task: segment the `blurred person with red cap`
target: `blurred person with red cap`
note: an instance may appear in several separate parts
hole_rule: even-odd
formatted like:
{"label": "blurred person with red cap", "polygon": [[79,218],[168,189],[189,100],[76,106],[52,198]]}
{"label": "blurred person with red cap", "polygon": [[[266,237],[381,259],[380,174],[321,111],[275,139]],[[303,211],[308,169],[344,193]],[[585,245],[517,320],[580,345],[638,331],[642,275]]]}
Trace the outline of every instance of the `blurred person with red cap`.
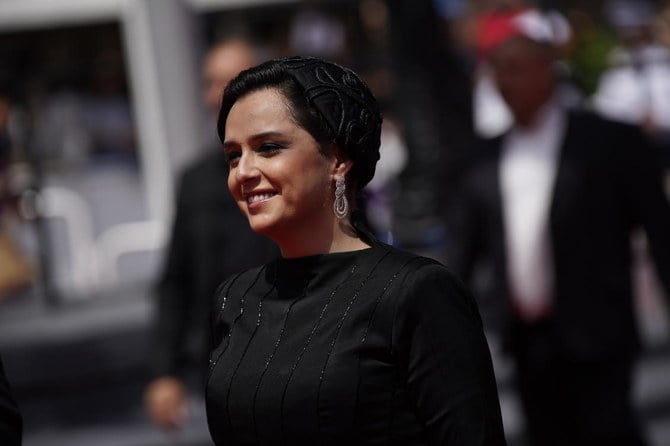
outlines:
{"label": "blurred person with red cap", "polygon": [[[571,37],[570,26],[563,15],[555,11],[542,14],[528,6],[525,0],[499,1],[496,8],[476,16],[473,27],[474,43],[478,63],[473,91],[473,119],[476,133],[483,138],[497,136],[509,129],[515,118],[497,88],[490,65],[490,54],[503,40],[520,33],[531,33],[539,39],[558,47],[566,45]],[[576,90],[568,88],[560,83],[560,99],[567,103],[576,103],[579,99]]]}
{"label": "blurred person with red cap", "polygon": [[644,445],[631,403],[631,373],[640,346],[633,304],[631,270],[632,257],[630,236],[640,225],[646,232],[657,270],[666,290],[670,290],[670,206],[663,190],[662,175],[645,138],[637,127],[606,120],[590,112],[566,105],[559,90],[555,62],[556,29],[550,17],[530,8],[510,14],[494,34],[485,49],[496,87],[514,119],[511,128],[500,136],[479,142],[467,171],[463,175],[449,214],[450,243],[446,262],[468,283],[479,260],[489,260],[492,270],[491,290],[504,308],[501,327],[507,349],[516,362],[517,385],[525,412],[527,432],[531,445]]}

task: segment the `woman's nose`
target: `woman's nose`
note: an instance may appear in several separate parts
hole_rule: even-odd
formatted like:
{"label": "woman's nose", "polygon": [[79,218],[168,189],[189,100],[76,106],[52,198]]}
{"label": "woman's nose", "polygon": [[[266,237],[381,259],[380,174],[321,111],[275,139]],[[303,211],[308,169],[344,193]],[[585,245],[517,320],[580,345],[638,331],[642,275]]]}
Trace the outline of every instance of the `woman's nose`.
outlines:
{"label": "woman's nose", "polygon": [[255,163],[253,153],[245,153],[240,156],[236,169],[236,176],[239,182],[243,182],[248,180],[252,178],[257,175],[258,171]]}

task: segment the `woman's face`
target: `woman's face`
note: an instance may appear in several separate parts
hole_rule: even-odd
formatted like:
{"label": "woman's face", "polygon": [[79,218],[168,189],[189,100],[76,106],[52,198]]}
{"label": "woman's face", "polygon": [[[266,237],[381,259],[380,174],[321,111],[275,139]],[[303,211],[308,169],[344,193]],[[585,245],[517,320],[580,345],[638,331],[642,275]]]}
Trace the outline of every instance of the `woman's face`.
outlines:
{"label": "woman's face", "polygon": [[279,244],[296,236],[308,237],[333,224],[332,206],[333,198],[332,186],[337,163],[336,157],[322,154],[316,141],[307,131],[295,123],[285,98],[277,89],[268,88],[252,92],[238,100],[232,107],[226,120],[224,148],[230,167],[228,186],[239,207],[247,217],[253,230],[268,236]]}

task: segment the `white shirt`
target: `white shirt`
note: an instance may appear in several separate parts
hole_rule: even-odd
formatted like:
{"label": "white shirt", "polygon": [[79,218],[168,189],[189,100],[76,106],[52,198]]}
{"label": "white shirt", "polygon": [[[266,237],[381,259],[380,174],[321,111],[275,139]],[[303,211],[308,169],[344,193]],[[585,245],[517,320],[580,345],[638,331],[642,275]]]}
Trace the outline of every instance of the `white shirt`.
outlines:
{"label": "white shirt", "polygon": [[551,100],[539,113],[531,128],[513,127],[503,140],[500,174],[507,261],[507,271],[513,302],[522,317],[529,320],[537,319],[546,313],[551,306],[553,295],[553,269],[549,227],[549,212],[558,165],[559,152],[565,129],[565,114],[556,100]]}

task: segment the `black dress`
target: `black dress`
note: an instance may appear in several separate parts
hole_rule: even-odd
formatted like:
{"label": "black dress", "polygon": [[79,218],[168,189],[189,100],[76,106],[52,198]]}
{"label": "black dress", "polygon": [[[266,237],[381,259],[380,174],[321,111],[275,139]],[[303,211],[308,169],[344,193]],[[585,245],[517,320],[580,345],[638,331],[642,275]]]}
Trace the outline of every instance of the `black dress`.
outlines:
{"label": "black dress", "polygon": [[209,428],[216,445],[373,444],[415,445],[502,445],[504,440],[499,404],[490,355],[476,304],[466,289],[439,263],[379,243],[370,249],[280,260],[230,278],[220,288],[214,324],[214,346],[206,397]]}

